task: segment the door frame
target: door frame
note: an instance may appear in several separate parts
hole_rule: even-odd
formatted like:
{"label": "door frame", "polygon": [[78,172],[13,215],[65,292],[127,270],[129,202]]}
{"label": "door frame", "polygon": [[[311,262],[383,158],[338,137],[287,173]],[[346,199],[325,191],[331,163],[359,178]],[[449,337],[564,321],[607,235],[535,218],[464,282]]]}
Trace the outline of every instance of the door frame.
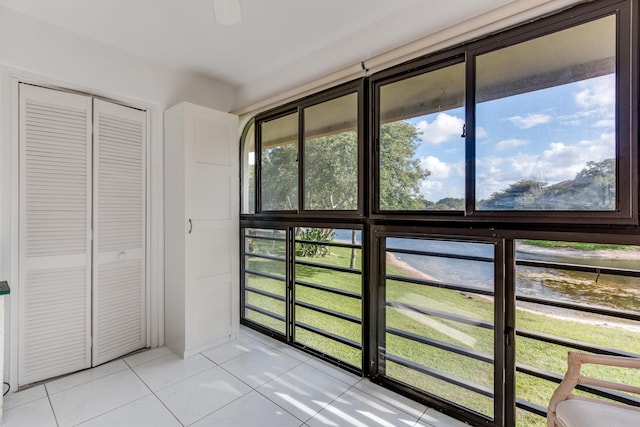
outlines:
{"label": "door frame", "polygon": [[164,266],[163,186],[163,144],[152,147],[152,139],[162,139],[162,109],[158,105],[134,99],[113,96],[100,90],[92,90],[63,82],[54,82],[50,79],[7,67],[0,70],[0,91],[3,95],[0,102],[0,135],[3,141],[0,147],[0,162],[3,172],[0,188],[0,203],[3,211],[0,215],[0,234],[2,238],[0,249],[0,272],[9,283],[11,290],[10,296],[5,302],[5,332],[4,377],[14,391],[18,389],[19,339],[19,315],[20,287],[18,257],[19,241],[20,201],[19,158],[20,149],[19,132],[19,84],[24,83],[67,92],[76,93],[146,111],[146,127],[145,158],[146,176],[145,285],[146,347],[154,348],[164,345]]}

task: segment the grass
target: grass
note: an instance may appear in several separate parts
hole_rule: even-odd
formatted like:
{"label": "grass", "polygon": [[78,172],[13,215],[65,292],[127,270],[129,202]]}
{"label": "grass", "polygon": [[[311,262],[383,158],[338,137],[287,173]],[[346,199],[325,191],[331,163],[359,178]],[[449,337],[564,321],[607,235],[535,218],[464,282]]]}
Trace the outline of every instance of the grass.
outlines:
{"label": "grass", "polygon": [[[530,307],[518,307],[516,315],[517,327],[587,343],[620,349],[640,355],[640,333],[605,325],[608,319],[602,319],[600,326],[592,325],[568,318],[553,317],[532,311]],[[386,325],[493,357],[494,335],[492,330],[388,307],[386,311]],[[493,389],[493,365],[431,346],[387,334],[384,351],[488,389]],[[433,288],[397,281],[387,280],[386,285],[386,300],[402,302],[493,323],[494,308],[492,299],[445,289]],[[492,399],[391,362],[386,362],[385,375],[488,416],[493,417]],[[517,363],[563,375],[566,368],[567,348],[526,338],[518,337],[516,344],[516,357]],[[357,293],[361,293],[361,275],[337,272],[322,268],[296,265],[296,279]],[[361,317],[362,305],[360,300],[296,285],[295,299],[357,317]],[[295,315],[297,320],[315,327],[358,342],[362,341],[360,325],[297,306]],[[362,356],[361,351],[300,328],[295,328],[296,341],[359,367]],[[516,396],[545,408],[557,384],[519,373],[516,376]],[[606,379],[636,384],[640,383],[640,374],[614,368],[592,369],[586,373]],[[330,256],[305,259],[324,265],[349,267],[350,249],[332,247]],[[285,296],[285,282],[249,275],[248,285],[281,296]],[[284,278],[285,262],[255,258],[250,258],[249,269],[278,275]],[[248,293],[248,302],[282,316],[285,312],[284,302],[253,293]],[[518,425],[528,427],[546,425],[543,418],[518,409]],[[284,323],[254,312],[247,312],[250,319],[283,333]],[[387,264],[387,273],[397,275],[409,274]],[[361,265],[359,249],[355,265]],[[254,244],[254,252],[262,249]]]}

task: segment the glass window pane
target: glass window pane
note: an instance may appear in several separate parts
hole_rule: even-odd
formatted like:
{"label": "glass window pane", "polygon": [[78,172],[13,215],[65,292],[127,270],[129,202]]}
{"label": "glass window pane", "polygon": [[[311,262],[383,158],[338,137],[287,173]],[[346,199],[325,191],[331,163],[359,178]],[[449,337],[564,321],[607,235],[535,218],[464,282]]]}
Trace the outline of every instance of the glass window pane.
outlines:
{"label": "glass window pane", "polygon": [[306,346],[360,368],[362,363],[362,243],[360,230],[301,227],[295,231],[295,320],[295,341]]}
{"label": "glass window pane", "polygon": [[286,235],[285,230],[244,228],[244,265],[243,278],[244,304],[242,314],[244,318],[274,330],[285,335],[286,327]]}
{"label": "glass window pane", "polygon": [[357,132],[358,114],[358,93],[353,93],[305,109],[304,114],[305,143],[304,148],[304,208],[310,210],[357,210],[358,204],[358,136]]}
{"label": "glass window pane", "polygon": [[380,261],[385,263],[385,293],[382,297],[385,306],[384,317],[385,343],[379,348],[386,375],[422,391],[471,409],[490,418],[494,417],[494,355],[495,341],[494,322],[495,312],[493,299],[495,286],[494,245],[489,243],[455,242],[432,239],[386,238],[386,251]]}
{"label": "glass window pane", "polygon": [[477,57],[476,154],[476,210],[527,210],[612,211],[616,206],[616,18],[611,16],[482,55]]}
{"label": "glass window pane", "polygon": [[243,134],[242,147],[242,213],[255,213],[255,123],[252,121],[248,126]]}
{"label": "glass window pane", "polygon": [[[543,377],[536,376],[536,372],[546,372],[563,376],[567,367],[567,351],[585,350],[583,346],[591,346],[599,352],[605,349],[612,354],[640,354],[640,322],[634,319],[640,311],[640,246],[615,245],[556,241],[518,240],[516,244],[516,360],[518,371],[516,377],[516,398],[545,408],[558,384]],[[633,372],[619,368],[606,368],[587,365],[580,371],[585,375],[621,383],[640,384],[640,372]],[[521,414],[518,425],[525,425],[532,416]],[[558,303],[566,303],[567,307],[557,307]],[[597,307],[599,314],[588,311]]]}
{"label": "glass window pane", "polygon": [[293,113],[261,124],[261,209],[267,211],[278,211],[297,210],[298,204],[298,113]]}
{"label": "glass window pane", "polygon": [[465,154],[464,121],[464,63],[460,63],[380,87],[379,167],[380,210],[463,210],[465,189],[464,166]]}

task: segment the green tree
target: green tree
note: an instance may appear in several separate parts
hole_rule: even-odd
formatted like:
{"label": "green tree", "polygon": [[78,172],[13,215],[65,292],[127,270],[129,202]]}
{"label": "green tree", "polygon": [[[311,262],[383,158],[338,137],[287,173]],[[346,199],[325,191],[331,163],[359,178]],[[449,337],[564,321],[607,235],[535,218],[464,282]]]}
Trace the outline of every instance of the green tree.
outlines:
{"label": "green tree", "polygon": [[544,182],[533,180],[522,180],[510,185],[507,189],[494,193],[487,199],[480,202],[480,207],[484,209],[503,210],[611,210],[615,208],[615,185],[616,181],[615,168],[615,159],[606,159],[598,162],[589,161],[581,171],[577,173],[574,179],[561,182],[549,186]]}
{"label": "green tree", "polygon": [[427,210],[465,210],[465,200],[462,198],[455,198],[447,197],[440,200],[436,202],[432,202],[424,199],[424,203]]}
{"label": "green tree", "polygon": [[261,184],[261,196],[262,194],[261,207],[264,210],[297,210],[298,206],[298,168],[297,164],[298,152],[297,145],[293,143],[276,146],[262,151]]}
{"label": "green tree", "polygon": [[305,165],[304,188],[305,208],[313,210],[357,210],[358,194],[358,153],[357,134],[354,130],[316,138],[305,141],[304,151]]}
{"label": "green tree", "polygon": [[404,121],[397,121],[381,125],[380,130],[379,154],[380,174],[380,208],[384,210],[415,210],[424,209],[425,205],[420,193],[420,183],[430,175],[430,171],[422,168],[419,159],[414,157],[418,146],[418,131],[413,125]]}
{"label": "green tree", "polygon": [[615,209],[615,203],[616,169],[615,159],[611,158],[597,162],[591,161],[587,162],[586,167],[579,172],[574,180],[576,187],[580,188],[581,199],[588,203],[594,209]]}
{"label": "green tree", "polygon": [[296,243],[296,256],[313,257],[323,257],[329,255],[329,248],[324,245],[304,242],[304,241],[324,243],[333,240],[335,235],[335,230],[327,228],[313,228],[305,227],[296,229],[296,239],[303,241]]}
{"label": "green tree", "polygon": [[536,180],[519,180],[502,191],[493,193],[489,198],[480,202],[481,209],[498,210],[538,209],[543,209],[544,191],[546,183]]}

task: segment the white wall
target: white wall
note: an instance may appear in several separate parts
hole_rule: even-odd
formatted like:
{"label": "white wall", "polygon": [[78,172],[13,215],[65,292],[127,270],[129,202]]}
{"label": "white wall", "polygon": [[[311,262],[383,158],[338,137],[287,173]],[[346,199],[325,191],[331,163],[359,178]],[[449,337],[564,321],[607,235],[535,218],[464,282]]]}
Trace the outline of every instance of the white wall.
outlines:
{"label": "white wall", "polygon": [[[19,291],[17,284],[17,147],[17,106],[16,80],[69,89],[109,98],[148,110],[150,117],[150,219],[151,255],[150,278],[151,346],[162,345],[164,340],[163,225],[163,111],[176,103],[187,101],[227,112],[231,109],[235,95],[233,88],[224,84],[150,61],[146,59],[83,37],[0,6],[0,250],[0,280],[8,280],[12,290]],[[14,293],[9,298],[7,324],[9,328],[5,361],[5,377],[10,379],[13,387],[16,383],[15,360],[17,356],[17,299]]]}

